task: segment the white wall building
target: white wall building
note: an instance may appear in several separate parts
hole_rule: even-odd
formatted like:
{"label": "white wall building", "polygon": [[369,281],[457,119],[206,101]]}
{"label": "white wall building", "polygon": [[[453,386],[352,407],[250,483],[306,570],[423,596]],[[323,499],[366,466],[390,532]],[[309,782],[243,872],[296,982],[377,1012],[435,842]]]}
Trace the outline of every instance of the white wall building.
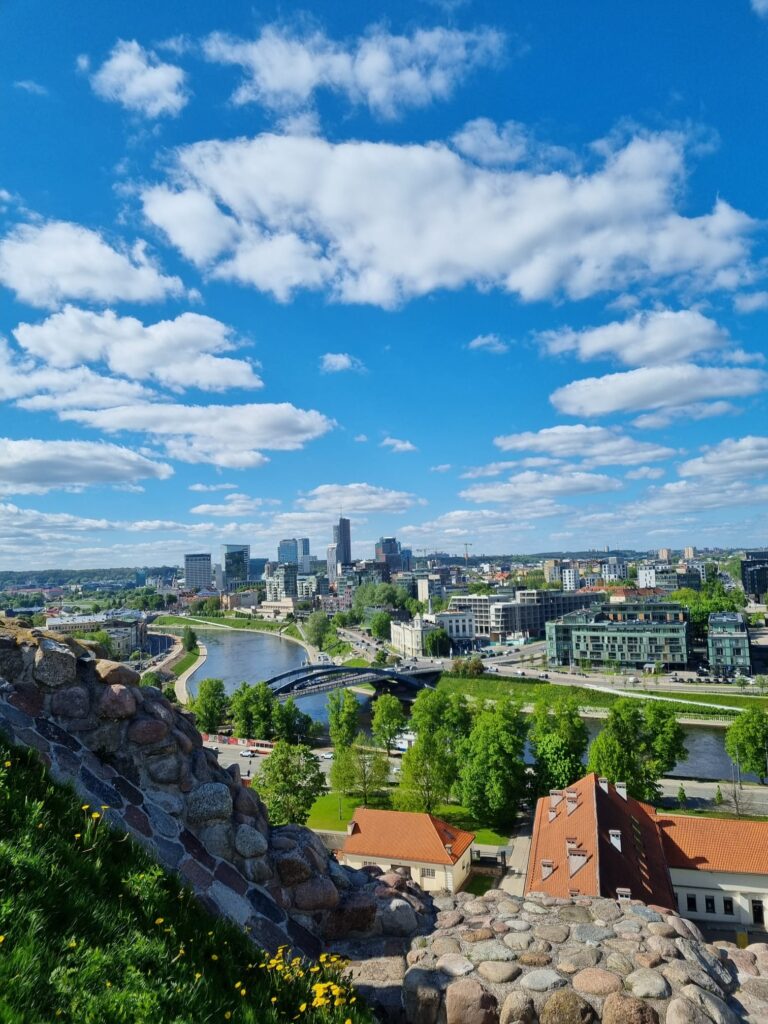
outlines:
{"label": "white wall building", "polygon": [[475,628],[474,615],[470,610],[449,610],[431,614],[427,613],[422,616],[425,622],[432,623],[438,628],[442,628],[452,640],[473,640],[475,636]]}
{"label": "white wall building", "polygon": [[577,591],[580,587],[580,574],[578,568],[574,567],[572,568],[562,568],[561,573],[562,587],[563,591]]}
{"label": "white wall building", "polygon": [[422,617],[417,615],[411,622],[391,622],[390,631],[391,642],[397,652],[407,659],[421,657],[424,652],[424,641],[427,634],[439,628],[433,623],[425,621]]}

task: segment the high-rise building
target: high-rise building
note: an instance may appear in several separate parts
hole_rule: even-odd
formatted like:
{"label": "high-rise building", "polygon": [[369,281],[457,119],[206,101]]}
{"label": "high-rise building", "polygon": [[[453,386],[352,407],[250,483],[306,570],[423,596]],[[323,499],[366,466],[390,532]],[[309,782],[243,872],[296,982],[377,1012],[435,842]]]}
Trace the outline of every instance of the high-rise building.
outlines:
{"label": "high-rise building", "polygon": [[196,553],[192,554],[185,554],[184,558],[185,570],[185,584],[187,589],[199,590],[208,589],[211,585],[213,577],[212,556],[208,553]]}
{"label": "high-rise building", "polygon": [[297,561],[299,574],[308,575],[311,571],[311,563],[310,542],[308,538],[299,538],[296,540],[297,548]]}
{"label": "high-rise building", "polygon": [[278,564],[298,564],[298,545],[296,539],[284,539],[279,542],[277,558]]}
{"label": "high-rise building", "polygon": [[671,558],[671,549],[667,548],[659,548],[658,551],[658,557],[659,561],[665,562],[669,562]]}
{"label": "high-rise building", "polygon": [[385,576],[393,573],[410,570],[412,552],[408,549],[403,550],[395,537],[381,537],[375,545],[375,560],[385,571]]}
{"label": "high-rise building", "polygon": [[327,574],[329,583],[335,583],[337,578],[338,572],[337,547],[336,543],[327,547]]}
{"label": "high-rise building", "polygon": [[279,601],[284,599],[297,597],[297,565],[290,563],[279,564],[272,576],[267,581],[266,586],[267,600],[272,601]]}
{"label": "high-rise building", "polygon": [[250,559],[250,545],[224,545],[222,549],[222,565],[225,588],[232,589],[246,583],[249,577]]}
{"label": "high-rise building", "polygon": [[746,594],[758,601],[768,592],[768,550],[745,551],[745,556],[741,561],[741,579],[743,588]]}
{"label": "high-rise building", "polygon": [[561,573],[562,587],[563,591],[577,591],[580,587],[580,573],[577,567],[561,568]]}
{"label": "high-rise building", "polygon": [[262,557],[252,558],[249,559],[249,580],[256,581],[261,580],[265,570],[268,560],[267,558]]}
{"label": "high-rise building", "polygon": [[693,560],[696,556],[695,547],[691,546],[684,547],[683,555],[685,560]]}
{"label": "high-rise building", "polygon": [[351,527],[350,520],[344,517],[340,517],[337,525],[333,526],[333,542],[336,547],[337,562],[342,564],[347,565],[352,563],[351,545]]}

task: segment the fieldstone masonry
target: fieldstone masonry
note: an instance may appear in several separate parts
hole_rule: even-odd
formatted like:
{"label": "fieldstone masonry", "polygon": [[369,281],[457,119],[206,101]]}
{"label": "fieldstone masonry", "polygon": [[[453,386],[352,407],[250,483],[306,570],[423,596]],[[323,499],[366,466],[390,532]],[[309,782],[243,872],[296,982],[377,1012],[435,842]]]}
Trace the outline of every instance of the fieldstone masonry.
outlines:
{"label": "fieldstone masonry", "polygon": [[768,1024],[768,943],[756,943],[742,950],[729,943],[707,944],[696,926],[666,909],[604,899],[515,898],[496,888],[479,898],[467,893],[430,898],[399,872],[384,874],[377,868],[354,871],[338,865],[312,830],[292,824],[272,829],[259,794],[242,784],[237,766],[225,771],[204,747],[192,714],[171,705],[157,688],[139,686],[139,676],[128,667],[101,658],[98,646],[0,620],[0,730],[16,743],[34,749],[58,781],[71,783],[85,801],[102,808],[108,824],[129,834],[195,891],[204,906],[246,928],[259,946],[272,950],[284,943],[311,957],[328,948],[348,956],[350,977],[391,1024],[755,1024]]}
{"label": "fieldstone masonry", "polygon": [[309,955],[317,955],[327,940],[343,935],[385,941],[388,935],[398,943],[431,926],[434,916],[429,899],[414,885],[396,877],[391,885],[365,872],[340,867],[311,829],[293,825],[271,828],[266,809],[255,790],[243,786],[237,765],[224,771],[213,752],[205,749],[191,713],[173,706],[157,688],[140,686],[139,675],[127,666],[101,658],[97,645],[0,620],[0,728],[12,741],[34,749],[58,781],[72,783],[82,798],[96,807],[105,807],[104,818],[110,826],[126,831],[169,870],[177,872],[207,908],[247,928],[257,944],[272,951],[283,943]]}

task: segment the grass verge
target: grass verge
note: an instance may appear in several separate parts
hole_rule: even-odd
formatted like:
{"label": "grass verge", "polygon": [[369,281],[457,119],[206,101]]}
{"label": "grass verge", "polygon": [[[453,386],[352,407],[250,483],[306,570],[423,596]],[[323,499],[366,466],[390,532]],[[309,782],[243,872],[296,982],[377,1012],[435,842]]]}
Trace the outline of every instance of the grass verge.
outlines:
{"label": "grass verge", "polygon": [[373,1016],[346,986],[319,1006],[314,984],[340,984],[336,965],[326,963],[313,972],[302,962],[288,963],[259,952],[240,929],[210,917],[174,877],[168,875],[125,836],[110,832],[101,818],[102,808],[89,808],[69,789],[54,785],[40,763],[27,751],[12,749],[0,737],[0,1019],[5,1024],[209,1024],[231,1020],[232,1024],[275,1024],[296,1019],[317,1024],[372,1024]]}
{"label": "grass verge", "polygon": [[196,624],[207,624],[261,632],[278,633],[299,640],[303,639],[294,623],[286,624],[269,620],[239,616],[185,616],[163,615],[154,620],[153,625],[164,626],[189,626],[194,629]]}
{"label": "grass verge", "polygon": [[196,645],[192,650],[188,652],[175,664],[171,670],[177,678],[194,665],[200,656],[199,648]]}

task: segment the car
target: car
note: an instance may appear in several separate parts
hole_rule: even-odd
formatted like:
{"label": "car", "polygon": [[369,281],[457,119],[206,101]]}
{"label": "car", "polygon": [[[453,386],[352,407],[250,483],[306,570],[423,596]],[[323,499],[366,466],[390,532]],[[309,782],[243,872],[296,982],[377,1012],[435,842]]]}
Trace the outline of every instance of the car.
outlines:
{"label": "car", "polygon": [[239,752],[240,757],[248,758],[252,758],[256,756],[256,752],[250,749],[244,749]]}
{"label": "car", "polygon": [[207,749],[215,753],[219,753],[219,747],[215,745],[208,745]]}
{"label": "car", "polygon": [[329,751],[322,754],[321,757],[324,760],[333,760],[334,756],[333,752]]}

